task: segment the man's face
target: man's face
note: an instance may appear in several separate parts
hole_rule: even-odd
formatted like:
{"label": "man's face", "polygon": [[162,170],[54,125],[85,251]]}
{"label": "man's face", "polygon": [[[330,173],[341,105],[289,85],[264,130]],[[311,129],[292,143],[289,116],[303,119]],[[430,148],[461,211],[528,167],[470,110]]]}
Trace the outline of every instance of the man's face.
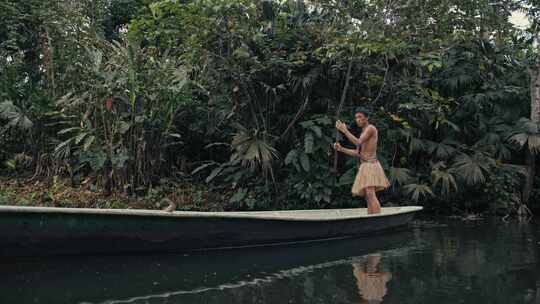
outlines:
{"label": "man's face", "polygon": [[367,117],[362,113],[356,113],[355,116],[355,121],[359,127],[365,127],[363,126],[367,125]]}

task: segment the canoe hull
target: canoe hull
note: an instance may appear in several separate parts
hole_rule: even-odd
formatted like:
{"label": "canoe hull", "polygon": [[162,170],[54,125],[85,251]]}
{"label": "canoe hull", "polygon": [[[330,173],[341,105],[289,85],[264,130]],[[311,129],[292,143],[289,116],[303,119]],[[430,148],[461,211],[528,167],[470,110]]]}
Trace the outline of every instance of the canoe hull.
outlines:
{"label": "canoe hull", "polygon": [[342,220],[304,220],[300,219],[288,220],[281,218],[267,218],[199,216],[189,217],[155,216],[111,214],[36,212],[4,212],[0,211],[0,256],[22,257],[28,256],[76,255],[135,252],[185,252],[189,251],[221,248],[266,245],[358,236],[387,230],[405,225],[415,215],[412,211],[377,217],[346,218]]}

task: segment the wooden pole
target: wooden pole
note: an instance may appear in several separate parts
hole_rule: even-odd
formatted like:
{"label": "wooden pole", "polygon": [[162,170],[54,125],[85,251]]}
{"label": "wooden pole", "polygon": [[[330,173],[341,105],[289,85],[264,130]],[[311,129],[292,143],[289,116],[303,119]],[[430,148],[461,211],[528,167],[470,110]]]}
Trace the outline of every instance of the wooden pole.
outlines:
{"label": "wooden pole", "polygon": [[[348,65],[344,87],[342,92],[341,99],[336,112],[336,120],[339,120],[344,103],[346,99],[347,94],[350,83],[350,81],[352,69],[354,58],[351,58]],[[333,168],[337,179],[337,177],[338,151],[334,150],[334,163]],[[335,135],[335,141],[336,143],[339,139],[339,132],[340,131],[336,130]]]}

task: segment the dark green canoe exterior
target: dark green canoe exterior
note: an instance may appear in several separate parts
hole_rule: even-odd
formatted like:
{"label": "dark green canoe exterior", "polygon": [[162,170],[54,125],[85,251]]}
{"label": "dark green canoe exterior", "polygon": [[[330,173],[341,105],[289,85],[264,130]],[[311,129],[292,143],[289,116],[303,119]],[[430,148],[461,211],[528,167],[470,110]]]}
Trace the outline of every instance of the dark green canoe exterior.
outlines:
{"label": "dark green canoe exterior", "polygon": [[228,213],[179,212],[169,213],[159,211],[67,209],[61,208],[0,207],[0,256],[9,256],[13,257],[59,255],[83,255],[109,253],[142,252],[178,252],[229,247],[251,246],[349,237],[381,231],[407,224],[421,207],[408,207],[398,212],[390,212],[377,216],[360,215],[350,216],[359,209],[341,209],[342,216],[328,216],[329,212],[341,211],[297,211],[298,216],[292,211],[281,213],[248,212]]}

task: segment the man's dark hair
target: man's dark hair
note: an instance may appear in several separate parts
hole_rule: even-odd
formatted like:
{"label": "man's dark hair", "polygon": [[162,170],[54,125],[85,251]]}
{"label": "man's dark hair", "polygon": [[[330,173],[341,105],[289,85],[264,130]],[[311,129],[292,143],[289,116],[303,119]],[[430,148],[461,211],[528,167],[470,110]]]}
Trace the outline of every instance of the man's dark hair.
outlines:
{"label": "man's dark hair", "polygon": [[355,114],[360,113],[364,114],[366,117],[370,117],[371,116],[371,112],[368,108],[364,107],[357,107],[355,110]]}

